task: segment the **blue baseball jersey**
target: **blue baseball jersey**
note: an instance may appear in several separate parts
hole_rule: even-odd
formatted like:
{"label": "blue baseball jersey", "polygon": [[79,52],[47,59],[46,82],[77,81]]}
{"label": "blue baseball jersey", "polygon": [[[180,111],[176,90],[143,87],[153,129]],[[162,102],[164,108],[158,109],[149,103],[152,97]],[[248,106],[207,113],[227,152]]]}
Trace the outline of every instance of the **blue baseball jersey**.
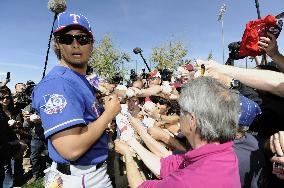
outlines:
{"label": "blue baseball jersey", "polygon": [[99,117],[102,112],[102,108],[94,95],[92,87],[86,79],[84,75],[81,75],[68,68],[61,66],[55,66],[50,72],[34,89],[32,97],[32,105],[40,115],[44,130],[44,134],[48,141],[48,149],[50,158],[56,162],[77,165],[93,165],[107,160],[108,152],[107,135],[105,131],[102,135],[85,154],[75,161],[69,161],[63,158],[56,150],[52,144],[50,137],[55,134],[65,129],[79,125],[88,126],[89,123],[94,121]]}

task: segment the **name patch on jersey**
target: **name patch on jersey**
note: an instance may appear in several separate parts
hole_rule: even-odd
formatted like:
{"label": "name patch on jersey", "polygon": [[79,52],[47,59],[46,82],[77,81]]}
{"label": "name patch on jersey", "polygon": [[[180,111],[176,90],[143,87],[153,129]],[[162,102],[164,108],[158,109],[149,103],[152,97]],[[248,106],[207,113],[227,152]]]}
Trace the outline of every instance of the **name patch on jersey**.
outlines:
{"label": "name patch on jersey", "polygon": [[43,109],[46,114],[48,114],[61,113],[64,108],[66,107],[67,103],[67,102],[64,96],[63,95],[55,94],[50,94],[43,96],[44,98],[45,104],[39,108]]}

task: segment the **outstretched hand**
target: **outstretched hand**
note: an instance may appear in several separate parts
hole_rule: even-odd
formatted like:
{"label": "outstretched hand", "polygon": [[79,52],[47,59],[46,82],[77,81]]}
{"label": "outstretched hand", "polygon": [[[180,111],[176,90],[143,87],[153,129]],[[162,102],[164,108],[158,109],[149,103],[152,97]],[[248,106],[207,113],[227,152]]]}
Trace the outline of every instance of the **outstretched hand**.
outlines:
{"label": "outstretched hand", "polygon": [[[226,65],[224,65],[220,64],[213,60],[203,61],[205,60],[197,60],[197,64],[199,65],[203,64],[205,67],[205,72],[203,76],[208,76],[216,79],[220,81],[226,85],[228,85],[232,79],[232,78],[228,76],[225,74],[226,70]],[[196,77],[200,77],[201,75],[201,70],[200,66],[196,68],[197,70],[194,76]]]}
{"label": "outstretched hand", "polygon": [[118,139],[117,139],[114,141],[115,145],[115,150],[116,152],[121,154],[122,155],[132,154],[131,153],[130,148],[126,142]]}

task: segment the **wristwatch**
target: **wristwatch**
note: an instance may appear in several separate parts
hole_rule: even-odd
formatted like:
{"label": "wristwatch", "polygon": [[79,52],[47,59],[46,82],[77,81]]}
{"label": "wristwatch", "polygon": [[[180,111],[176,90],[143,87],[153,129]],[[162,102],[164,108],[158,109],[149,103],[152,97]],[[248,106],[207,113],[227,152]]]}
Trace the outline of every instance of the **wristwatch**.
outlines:
{"label": "wristwatch", "polygon": [[233,78],[230,83],[230,89],[239,89],[240,87],[240,81],[236,79]]}

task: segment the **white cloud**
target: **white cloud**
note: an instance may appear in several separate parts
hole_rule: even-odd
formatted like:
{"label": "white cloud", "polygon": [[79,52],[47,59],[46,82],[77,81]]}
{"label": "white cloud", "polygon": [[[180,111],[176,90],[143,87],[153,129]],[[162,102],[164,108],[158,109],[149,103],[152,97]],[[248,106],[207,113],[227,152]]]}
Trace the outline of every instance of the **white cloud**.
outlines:
{"label": "white cloud", "polygon": [[9,67],[13,67],[24,68],[33,69],[37,70],[41,68],[40,67],[35,65],[29,64],[14,63],[0,63],[0,65]]}
{"label": "white cloud", "polygon": [[0,76],[4,76],[8,73],[5,72],[0,72]]}

